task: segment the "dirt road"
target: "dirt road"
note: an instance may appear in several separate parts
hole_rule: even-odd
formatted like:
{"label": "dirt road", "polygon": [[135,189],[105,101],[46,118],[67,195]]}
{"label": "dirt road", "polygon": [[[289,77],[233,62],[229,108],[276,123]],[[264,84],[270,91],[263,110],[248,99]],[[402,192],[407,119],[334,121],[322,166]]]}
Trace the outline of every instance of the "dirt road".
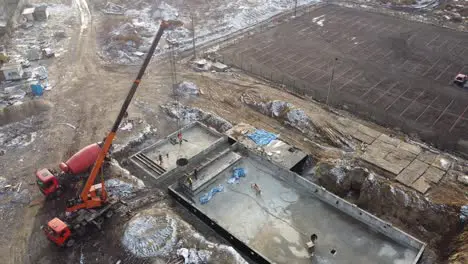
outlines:
{"label": "dirt road", "polygon": [[[90,143],[102,140],[114,120],[129,87],[136,75],[138,67],[113,68],[102,65],[97,55],[96,38],[96,30],[100,22],[93,14],[92,6],[84,0],[74,0],[72,4],[80,13],[80,26],[76,27],[70,41],[67,53],[53,61],[49,68],[49,79],[57,81],[55,88],[43,97],[53,105],[51,110],[34,117],[34,126],[29,129],[38,133],[35,143],[6,152],[0,162],[0,167],[3,172],[2,176],[15,183],[22,182],[22,189],[27,188],[35,205],[30,207],[17,204],[11,207],[8,216],[1,219],[2,226],[7,226],[0,241],[0,263],[50,263],[47,254],[50,245],[45,240],[29,241],[30,234],[40,232],[34,222],[36,218],[40,218],[39,209],[42,203],[42,196],[35,185],[34,172],[40,167],[56,168],[60,161],[65,160],[82,147]],[[153,102],[165,102],[171,92],[160,81],[167,78],[158,72],[159,65],[152,63],[135,98],[135,102],[147,96],[155,97]],[[130,108],[130,118],[134,118],[144,116],[147,122],[162,133],[173,129],[166,119],[159,119],[159,108],[156,104],[154,112],[142,111],[134,106]],[[115,142],[117,143],[141,131],[132,131],[119,134]],[[35,258],[41,250],[43,258]],[[64,5],[69,1],[64,0]]]}

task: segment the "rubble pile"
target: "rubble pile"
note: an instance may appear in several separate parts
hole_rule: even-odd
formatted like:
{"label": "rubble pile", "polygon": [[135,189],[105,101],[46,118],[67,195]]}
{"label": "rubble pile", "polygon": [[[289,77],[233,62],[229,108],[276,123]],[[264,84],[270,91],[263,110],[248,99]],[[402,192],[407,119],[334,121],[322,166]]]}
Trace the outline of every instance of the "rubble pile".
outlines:
{"label": "rubble pile", "polygon": [[[377,2],[380,6],[382,4],[390,10],[396,10],[406,12],[410,18],[427,22],[437,22],[435,23],[451,22],[459,26],[462,30],[466,30],[466,24],[468,17],[468,0],[450,0],[446,1],[430,0],[381,0]],[[356,0],[360,2],[362,7],[369,8],[369,1],[363,0]]]}
{"label": "rubble pile", "polygon": [[137,187],[130,183],[123,181],[122,180],[113,178],[114,179],[109,179],[105,181],[105,185],[107,189],[107,191],[112,195],[121,198],[130,198],[135,196],[138,189]]}
{"label": "rubble pile", "polygon": [[36,6],[27,9],[36,10],[46,10],[47,12],[35,12],[29,16],[23,14],[19,20],[19,27],[12,31],[11,37],[6,43],[4,47],[0,48],[0,59],[2,63],[0,74],[5,76],[0,76],[0,80],[3,80],[0,85],[0,109],[7,107],[7,106],[20,104],[34,96],[41,96],[43,92],[51,89],[54,85],[50,81],[47,73],[47,69],[44,65],[43,61],[57,57],[64,53],[69,41],[67,37],[72,29],[72,25],[77,18],[78,13],[70,6],[55,4],[49,4],[46,6]]}
{"label": "rubble pile", "polygon": [[182,121],[184,125],[191,123],[195,121],[199,121],[210,127],[214,128],[218,131],[222,133],[232,128],[232,124],[220,117],[214,114],[206,112],[200,109],[187,106],[183,105],[178,102],[171,102],[166,104],[161,106],[161,107],[170,117],[178,119]]}
{"label": "rubble pile", "polygon": [[368,211],[377,216],[396,224],[406,227],[419,237],[433,246],[441,242],[444,238],[442,234],[449,235],[453,235],[459,224],[459,209],[455,206],[450,206],[443,204],[438,204],[421,194],[384,178],[371,173],[366,169],[338,164],[317,163],[310,174],[304,176],[308,178],[332,192],[342,197],[348,198],[349,191],[357,194],[357,198],[354,202],[360,207]]}
{"label": "rubble pile", "polygon": [[434,14],[446,20],[458,23],[466,23],[468,20],[468,0],[455,0],[451,1],[448,1],[444,4],[440,6],[439,10],[434,11]]}
{"label": "rubble pile", "polygon": [[312,122],[306,113],[301,109],[295,107],[295,106],[288,102],[278,100],[268,101],[257,100],[258,98],[251,97],[251,94],[244,94],[241,99],[244,103],[252,107],[256,110],[268,116],[278,119],[282,120],[285,124],[295,128],[304,133],[308,133],[316,131]]}
{"label": "rubble pile", "polygon": [[115,4],[116,3],[108,2],[104,8],[103,7],[102,12],[107,13],[105,14],[122,15],[125,13],[125,9],[124,6]]}
{"label": "rubble pile", "polygon": [[196,84],[187,81],[183,81],[177,85],[177,89],[176,90],[177,94],[182,95],[199,95],[200,93],[200,91]]}
{"label": "rubble pile", "polygon": [[[131,64],[138,63],[142,61],[146,52],[148,52],[154,36],[159,28],[157,21],[166,20],[174,20],[178,18],[178,13],[176,9],[165,2],[162,2],[156,9],[149,6],[141,10],[131,9],[125,10],[124,6],[120,6],[113,4],[107,5],[103,12],[112,14],[120,12],[125,16],[124,22],[114,28],[102,42],[102,57],[107,61],[120,64]],[[171,43],[177,45],[178,39],[185,38],[190,36],[189,31],[182,27],[171,30],[166,30],[163,37],[167,43]],[[169,45],[162,42],[156,49],[155,55],[169,49]]]}

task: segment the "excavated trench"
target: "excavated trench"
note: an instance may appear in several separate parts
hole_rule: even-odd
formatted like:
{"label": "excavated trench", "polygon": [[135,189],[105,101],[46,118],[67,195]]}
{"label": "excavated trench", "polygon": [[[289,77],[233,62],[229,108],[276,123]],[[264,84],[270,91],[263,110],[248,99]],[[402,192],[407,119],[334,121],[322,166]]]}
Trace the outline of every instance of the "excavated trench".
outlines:
{"label": "excavated trench", "polygon": [[302,175],[308,179],[324,187],[328,190],[345,199],[404,230],[428,244],[420,263],[441,263],[446,262],[453,249],[452,241],[456,241],[461,229],[459,218],[460,207],[456,206],[451,206],[444,204],[438,204],[418,193],[405,187],[369,172],[368,169],[347,167],[325,163],[320,163],[312,165],[306,163]]}

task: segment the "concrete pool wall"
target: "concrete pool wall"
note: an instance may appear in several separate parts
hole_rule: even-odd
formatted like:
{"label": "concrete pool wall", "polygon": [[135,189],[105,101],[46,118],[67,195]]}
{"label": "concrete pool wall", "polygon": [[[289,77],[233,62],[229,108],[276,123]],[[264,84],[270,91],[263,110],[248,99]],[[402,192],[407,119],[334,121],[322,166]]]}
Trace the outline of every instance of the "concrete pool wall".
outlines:
{"label": "concrete pool wall", "polygon": [[[264,174],[272,177],[270,181],[274,185],[264,182],[259,182],[260,186],[267,188],[273,185],[277,186],[283,182],[288,184],[290,189],[301,193],[305,192],[311,197],[317,197],[315,201],[306,198],[296,206],[301,210],[321,210],[311,218],[310,212],[296,213],[295,217],[304,218],[299,222],[317,221],[302,226],[308,232],[320,227],[323,223],[328,221],[346,229],[349,223],[348,234],[344,236],[337,233],[333,235],[333,228],[327,228],[328,236],[333,236],[332,240],[341,240],[337,245],[341,255],[334,261],[341,259],[338,263],[343,263],[343,257],[350,257],[349,263],[355,263],[360,258],[353,258],[353,250],[364,250],[358,246],[353,246],[346,248],[347,243],[353,243],[352,240],[343,242],[344,239],[358,235],[365,235],[366,244],[372,245],[372,239],[376,239],[377,247],[368,248],[371,259],[378,257],[381,253],[374,250],[381,251],[385,249],[385,240],[402,246],[397,250],[400,255],[406,247],[411,253],[405,256],[403,261],[388,262],[388,257],[385,263],[417,263],[425,247],[424,243],[397,228],[333,194],[293,172],[287,170],[266,160],[237,142],[231,149],[242,154],[244,158],[231,166],[233,167],[248,163],[254,163],[261,168],[268,168],[269,173]],[[261,217],[256,219],[260,227],[238,227],[234,226],[239,220],[235,219],[231,221],[222,215],[222,210],[239,210],[233,205],[226,207],[221,206],[231,199],[231,203],[240,202],[245,203],[246,209],[238,212],[250,214],[246,217],[251,218],[254,213],[249,211],[254,203],[234,197],[228,187],[227,193],[221,194],[211,202],[215,209],[200,205],[196,198],[186,199],[183,194],[177,191],[177,186],[173,185],[169,191],[176,199],[235,246],[239,250],[250,257],[258,263],[281,263],[271,247],[275,248],[275,243],[270,241],[268,246],[258,246],[259,237],[263,236],[263,231],[247,232],[250,234],[242,234],[242,230],[262,230],[267,226],[271,225],[271,221],[262,222]],[[225,171],[217,175],[219,179],[211,185],[206,187],[205,191],[225,181],[229,171]],[[316,263],[327,263],[331,257],[324,255],[324,248],[317,252],[326,258]],[[374,235],[359,225],[363,225],[381,235]],[[350,217],[355,220],[339,220],[335,218]],[[325,238],[322,242],[326,244],[330,242],[330,238]],[[243,186],[243,191],[248,191],[250,185]],[[267,235],[265,241],[276,238]],[[315,204],[315,206],[301,207],[305,204]],[[339,211],[343,216],[336,215],[333,210]],[[281,182],[274,183],[275,177]],[[292,241],[296,246],[299,241]],[[267,193],[265,193],[265,199],[271,199],[267,197]],[[293,231],[284,230],[279,233]],[[353,221],[360,222],[357,226]],[[329,221],[326,217],[332,217]],[[299,263],[305,263],[304,259]],[[250,167],[252,173],[254,169]],[[320,205],[321,201],[325,204]]]}
{"label": "concrete pool wall", "polygon": [[[416,264],[424,251],[426,244],[416,238],[387,222],[373,215],[336,195],[328,191],[323,187],[316,184],[291,171],[285,170],[275,165],[268,165],[271,166],[275,166],[278,173],[276,176],[287,182],[293,182],[307,189],[320,200],[370,227],[373,230],[382,234],[403,245],[417,250],[418,254],[412,263]],[[256,155],[252,155],[251,157],[261,164],[266,162],[260,157]],[[247,149],[241,146],[240,145],[239,148]]]}

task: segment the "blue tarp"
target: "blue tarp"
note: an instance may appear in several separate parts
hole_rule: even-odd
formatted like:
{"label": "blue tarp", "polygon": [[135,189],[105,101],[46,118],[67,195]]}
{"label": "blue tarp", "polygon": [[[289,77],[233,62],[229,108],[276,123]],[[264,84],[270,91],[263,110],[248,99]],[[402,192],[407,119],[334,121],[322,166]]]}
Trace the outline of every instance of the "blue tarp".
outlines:
{"label": "blue tarp", "polygon": [[211,200],[215,193],[220,192],[222,192],[224,189],[225,188],[221,185],[220,185],[213,188],[207,193],[201,196],[200,199],[199,198],[201,204],[205,204],[208,203],[209,200]]}
{"label": "blue tarp", "polygon": [[463,224],[464,223],[468,221],[468,205],[465,205],[461,207],[460,214],[460,220]]}
{"label": "blue tarp", "polygon": [[34,96],[42,96],[43,94],[43,87],[39,84],[32,84],[31,87],[32,92]]}
{"label": "blue tarp", "polygon": [[239,182],[240,177],[245,177],[245,170],[242,168],[234,168],[233,173],[233,175],[229,178],[227,182],[230,184],[237,183]]}
{"label": "blue tarp", "polygon": [[264,130],[262,129],[257,129],[256,131],[252,133],[247,135],[250,139],[254,141],[256,144],[261,146],[269,144],[269,143],[274,140],[279,136],[277,135],[272,133]]}

